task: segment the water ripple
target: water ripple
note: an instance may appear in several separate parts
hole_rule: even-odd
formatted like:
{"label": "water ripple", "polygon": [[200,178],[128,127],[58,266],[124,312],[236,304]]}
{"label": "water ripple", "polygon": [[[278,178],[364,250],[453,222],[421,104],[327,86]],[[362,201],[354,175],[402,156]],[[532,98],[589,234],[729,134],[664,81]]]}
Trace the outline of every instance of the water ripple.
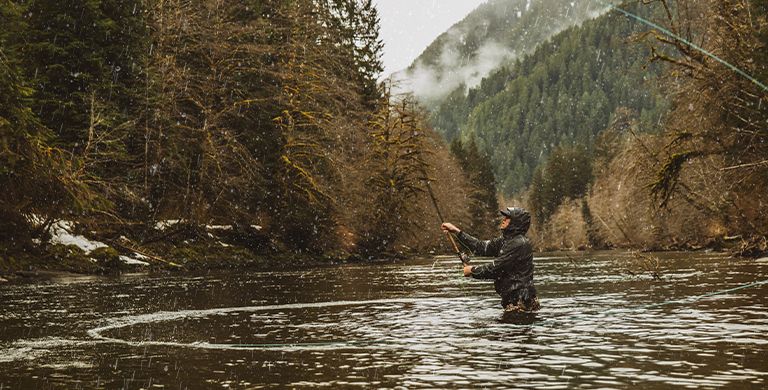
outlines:
{"label": "water ripple", "polygon": [[[38,286],[9,286],[0,290],[5,309],[0,318],[0,386],[34,388],[53,383],[63,387],[150,387],[154,385],[202,387],[366,387],[621,388],[718,387],[765,388],[768,375],[768,316],[766,284],[729,291],[768,276],[768,264],[730,260],[705,254],[696,256],[672,254],[663,262],[662,280],[623,273],[630,254],[609,252],[601,254],[537,257],[537,283],[543,308],[537,315],[503,315],[490,283],[461,278],[454,261],[428,259],[403,263],[384,263],[298,271],[240,274],[88,280]],[[706,296],[716,290],[723,294]]]}

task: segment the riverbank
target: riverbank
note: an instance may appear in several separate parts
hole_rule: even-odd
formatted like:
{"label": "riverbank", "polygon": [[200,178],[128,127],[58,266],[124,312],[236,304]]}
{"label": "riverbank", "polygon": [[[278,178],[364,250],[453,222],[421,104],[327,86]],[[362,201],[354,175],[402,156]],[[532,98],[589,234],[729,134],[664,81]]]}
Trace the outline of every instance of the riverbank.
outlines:
{"label": "riverbank", "polygon": [[[248,248],[232,245],[222,246],[220,242],[209,240],[184,243],[163,242],[142,248],[141,253],[133,252],[120,245],[101,247],[88,252],[74,245],[48,244],[13,253],[6,250],[0,251],[0,283],[33,279],[38,280],[46,280],[66,274],[91,275],[112,275],[137,272],[179,274],[206,271],[239,270],[246,271],[258,271],[306,268],[327,265],[337,265],[367,261],[359,257],[345,253],[340,253],[335,256],[290,252],[258,253]],[[402,258],[401,254],[391,254],[384,257],[389,259]],[[637,272],[644,272],[645,268],[639,266]],[[638,252],[638,260],[642,260],[642,255]],[[590,250],[582,250],[583,254]],[[698,252],[690,250],[686,252]]]}
{"label": "riverbank", "polygon": [[[15,252],[3,250],[0,256],[0,283],[22,279],[45,279],[63,274],[103,275],[138,272],[165,273],[179,273],[212,270],[259,270],[310,267],[321,265],[340,264],[360,260],[352,256],[336,257],[289,252],[281,253],[260,254],[243,247],[211,245],[205,241],[177,246],[166,243],[152,246],[151,254],[144,251],[129,253],[125,248],[103,247],[87,252],[73,245],[51,244]],[[162,257],[153,253],[163,253]]]}
{"label": "riverbank", "polygon": [[291,251],[274,242],[256,226],[237,228],[230,226],[206,226],[193,228],[176,223],[160,224],[148,235],[146,230],[140,231],[85,231],[67,222],[51,226],[49,239],[44,242],[37,239],[19,246],[0,242],[0,282],[26,278],[46,279],[49,275],[64,273],[101,275],[134,272],[189,272],[211,270],[259,270],[303,267],[361,261],[359,257],[343,251],[331,253],[311,253]]}
{"label": "riverbank", "polygon": [[[102,275],[137,272],[175,273],[223,270],[266,270],[341,264],[366,260],[347,251],[328,253],[311,253],[291,251],[270,238],[259,226],[205,226],[191,227],[175,221],[166,221],[146,230],[106,229],[102,231],[89,231],[66,222],[53,225],[50,230],[50,238],[45,242],[36,240],[21,246],[13,246],[0,242],[0,283],[20,279],[44,279],[51,275],[63,273]],[[765,257],[764,242],[754,243],[742,239],[710,240],[703,244],[648,247],[613,247],[613,249],[657,252],[680,251],[690,252],[711,251],[728,253],[735,257]],[[536,245],[539,251],[577,250],[581,252],[597,249],[585,246],[575,248],[565,241],[544,246]],[[382,254],[379,258],[398,258],[425,255],[414,251],[409,253]],[[755,249],[748,252],[745,248]]]}

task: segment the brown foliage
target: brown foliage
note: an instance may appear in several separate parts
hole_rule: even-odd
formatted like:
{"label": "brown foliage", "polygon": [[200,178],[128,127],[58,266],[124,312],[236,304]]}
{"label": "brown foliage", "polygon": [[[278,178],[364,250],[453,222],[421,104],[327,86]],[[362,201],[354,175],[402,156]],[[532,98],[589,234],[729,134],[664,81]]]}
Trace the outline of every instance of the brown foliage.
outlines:
{"label": "brown foliage", "polygon": [[467,196],[468,186],[466,182],[454,180],[450,183],[444,180],[451,177],[464,177],[437,134],[426,125],[426,115],[411,95],[392,99],[385,95],[385,104],[370,122],[370,152],[366,166],[370,176],[366,181],[368,199],[372,201],[364,219],[359,219],[360,246],[365,254],[419,249],[435,245],[439,227],[440,220],[429,196],[427,185],[431,186],[441,208],[445,218],[461,215],[470,202],[450,201],[460,196]]}
{"label": "brown foliage", "polygon": [[[768,203],[768,165],[765,160],[768,150],[768,105],[763,103],[768,97],[768,90],[750,75],[767,75],[765,50],[768,22],[765,6],[756,7],[748,0],[679,1],[672,7],[664,0],[646,2],[665,7],[667,19],[659,23],[686,42],[654,30],[646,35],[652,48],[652,61],[665,61],[676,65],[667,78],[667,85],[673,90],[674,105],[662,135],[639,135],[630,112],[619,112],[610,128],[600,135],[595,148],[594,174],[596,179],[586,200],[587,228],[593,243],[636,248],[696,248],[706,245],[721,245],[735,237],[743,237],[741,252],[755,251],[768,233],[768,214],[764,205]],[[566,231],[552,226],[540,240],[541,244],[558,244],[558,237]],[[573,210],[557,210],[580,223]],[[719,59],[714,59],[687,42],[698,45]]]}
{"label": "brown foliage", "polygon": [[[667,208],[657,208],[648,188],[663,161],[654,150],[663,150],[665,138],[658,135],[638,135],[635,128],[636,122],[629,120],[618,120],[602,133],[596,148],[604,151],[597,153],[593,167],[595,180],[585,198],[566,202],[557,209],[548,224],[539,227],[542,231],[535,235],[535,242],[540,249],[558,249],[586,247],[600,248],[613,247],[644,249],[695,248],[711,243],[724,234],[722,214],[716,211],[719,205],[703,203],[703,199],[714,195],[693,186],[686,194],[697,193],[697,199],[687,198],[678,192],[669,198]],[[687,175],[703,175],[710,162],[695,162],[686,164],[683,179],[696,182]],[[708,174],[707,180],[720,180]],[[709,187],[717,187],[710,182]]]}
{"label": "brown foliage", "polygon": [[[715,194],[703,191],[707,188],[716,188],[717,184],[708,182],[706,188],[691,187],[687,194],[697,194],[697,198],[688,198],[679,193],[668,198],[668,207],[660,209],[654,205],[647,184],[652,182],[660,163],[656,156],[648,154],[650,150],[660,150],[663,146],[663,136],[645,135],[625,137],[616,156],[605,165],[596,166],[596,179],[586,200],[592,217],[592,224],[599,240],[611,246],[652,249],[675,248],[697,248],[725,234],[723,227],[723,216],[716,203],[705,203],[704,199],[718,200]],[[706,174],[710,161],[698,161],[687,165],[682,179],[693,182],[708,180],[716,182],[718,178]]]}
{"label": "brown foliage", "polygon": [[[47,146],[45,137],[30,133],[21,143],[5,145],[5,131],[19,131],[3,121],[5,105],[0,108],[0,159],[23,159],[10,174],[0,179],[21,202],[0,202],[0,213],[6,220],[40,216],[45,226],[67,209],[73,213],[87,209],[94,230],[109,231],[109,236],[131,235],[135,242],[155,243],[186,235],[196,238],[206,235],[204,224],[233,225],[232,232],[253,225],[263,226],[258,247],[343,256],[345,251],[371,256],[437,246],[440,241],[439,222],[424,189],[429,179],[448,219],[459,221],[467,218],[468,184],[442,140],[425,124],[425,115],[412,98],[391,99],[375,86],[381,66],[376,12],[371,0],[318,2],[312,0],[247,2],[162,0],[142,3],[149,36],[135,37],[150,50],[135,61],[143,82],[125,98],[131,108],[118,124],[98,94],[90,94],[90,105],[78,109],[90,119],[75,152],[67,153]],[[182,220],[178,234],[153,231],[156,220]],[[46,189],[37,197],[23,197],[39,184]],[[21,95],[18,109],[27,112]],[[98,217],[106,213],[111,217],[107,222]]]}
{"label": "brown foliage", "polygon": [[[438,204],[446,221],[452,221],[460,225],[468,223],[471,219],[470,212],[471,196],[474,189],[440,135],[430,128],[426,128],[423,140],[424,147],[431,152],[425,157],[428,176]],[[396,242],[396,246],[412,248],[420,253],[428,251],[435,251],[439,253],[453,253],[453,249],[439,228],[440,222],[433,205],[426,192],[421,192],[414,201],[412,212],[409,216],[410,221],[405,232]],[[494,225],[496,221],[489,220],[488,225]]]}
{"label": "brown foliage", "polygon": [[588,246],[587,227],[582,212],[581,199],[565,199],[557,208],[546,223],[533,230],[530,235],[536,248],[543,251],[552,250],[567,249],[572,250],[583,249]]}
{"label": "brown foliage", "polygon": [[664,56],[657,54],[656,59],[672,62],[677,65],[674,77],[683,77],[675,90],[675,104],[667,128],[664,161],[656,168],[657,174],[652,187],[663,207],[674,196],[680,197],[701,213],[715,218],[723,233],[765,236],[768,232],[768,216],[763,205],[768,203],[768,164],[765,159],[768,154],[768,105],[764,104],[768,97],[768,89],[752,76],[766,74],[765,54],[768,23],[765,6],[755,8],[749,0],[678,1],[678,14],[669,14],[665,23],[670,30],[683,35],[716,56],[719,60],[707,56],[687,44],[656,33],[656,42],[674,49],[674,53]]}

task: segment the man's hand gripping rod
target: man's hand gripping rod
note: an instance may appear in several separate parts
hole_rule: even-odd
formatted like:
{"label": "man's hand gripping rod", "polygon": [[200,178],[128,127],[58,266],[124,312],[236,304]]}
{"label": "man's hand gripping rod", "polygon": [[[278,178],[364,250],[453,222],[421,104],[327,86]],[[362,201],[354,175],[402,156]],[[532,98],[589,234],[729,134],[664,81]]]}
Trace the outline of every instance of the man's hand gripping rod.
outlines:
{"label": "man's hand gripping rod", "polygon": [[[468,256],[460,251],[451,233],[447,231],[445,233],[451,244],[456,254],[463,265],[468,265],[470,260]],[[438,215],[441,224],[445,222],[442,214],[439,208],[436,198],[432,190],[428,177],[427,179],[425,173],[425,181],[428,192],[433,205]]]}

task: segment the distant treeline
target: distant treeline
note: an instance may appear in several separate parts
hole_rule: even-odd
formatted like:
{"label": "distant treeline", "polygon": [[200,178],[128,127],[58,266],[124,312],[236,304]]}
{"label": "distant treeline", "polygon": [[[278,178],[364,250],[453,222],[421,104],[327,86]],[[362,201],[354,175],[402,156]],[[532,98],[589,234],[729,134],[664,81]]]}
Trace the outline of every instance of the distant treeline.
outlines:
{"label": "distant treeline", "polygon": [[382,71],[378,16],[372,0],[221,1],[89,0],[70,1],[34,0],[0,3],[0,212],[0,234],[4,247],[27,247],[33,239],[45,239],[48,226],[58,219],[76,220],[89,231],[110,232],[114,236],[129,235],[139,243],[157,240],[154,223],[168,219],[182,219],[186,234],[202,225],[263,226],[269,250],[288,250],[322,254],[335,253],[371,256],[437,245],[439,237],[437,217],[425,194],[425,179],[430,179],[448,216],[467,220],[475,189],[445,145],[426,124],[422,112],[411,97],[394,98],[376,81]]}
{"label": "distant treeline", "polygon": [[595,17],[605,9],[605,5],[595,0],[574,0],[570,1],[556,0],[490,0],[481,4],[460,21],[436,38],[405,71],[393,75],[395,79],[403,78],[411,81],[404,83],[414,90],[414,94],[429,108],[439,104],[452,91],[463,83],[473,87],[490,71],[512,58],[521,57],[533,51],[543,42],[564,29]]}
{"label": "distant treeline", "polygon": [[457,90],[432,113],[432,122],[444,135],[475,141],[482,154],[489,155],[502,193],[528,206],[534,215],[536,241],[539,248],[596,247],[675,248],[728,247],[739,253],[755,255],[768,252],[768,68],[768,0],[660,1],[644,4],[624,3],[623,8],[665,28],[663,32],[616,11],[562,32],[517,63],[492,73],[476,89]]}
{"label": "distant treeline", "polygon": [[[663,67],[648,62],[648,49],[631,43],[631,38],[647,30],[644,26],[614,12],[568,29],[542,44],[531,54],[520,59],[513,65],[501,67],[485,78],[479,86],[466,91],[464,86],[459,87],[434,109],[432,119],[434,126],[449,139],[459,137],[465,140],[474,137],[480,149],[489,154],[502,192],[508,194],[521,192],[530,185],[535,170],[558,147],[586,146],[590,149],[598,133],[605,129],[617,107],[628,107],[637,112],[644,129],[651,130],[657,127],[669,104],[663,94],[652,83]],[[636,6],[630,8],[644,15],[650,14],[645,8]]]}

